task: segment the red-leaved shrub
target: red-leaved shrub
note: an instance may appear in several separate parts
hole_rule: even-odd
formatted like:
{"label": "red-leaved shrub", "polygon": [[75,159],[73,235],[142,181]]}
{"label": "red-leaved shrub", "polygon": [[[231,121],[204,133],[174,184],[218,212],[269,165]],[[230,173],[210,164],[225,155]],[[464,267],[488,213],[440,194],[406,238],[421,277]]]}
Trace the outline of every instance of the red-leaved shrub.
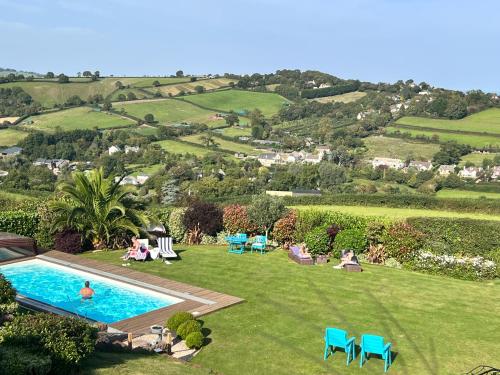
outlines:
{"label": "red-leaved shrub", "polygon": [[223,228],[222,220],[223,216],[222,211],[217,205],[200,201],[195,201],[190,203],[184,215],[183,222],[188,231],[198,230],[207,235],[214,236]]}
{"label": "red-leaved shrub", "polygon": [[71,229],[67,229],[60,232],[56,233],[55,238],[55,249],[63,252],[73,254],[78,253],[82,251],[82,238],[81,234]]}
{"label": "red-leaved shrub", "polygon": [[286,248],[288,248],[294,241],[295,230],[296,230],[297,215],[295,210],[291,210],[274,224],[273,231],[273,237],[278,243]]}
{"label": "red-leaved shrub", "polygon": [[245,206],[234,204],[224,207],[223,214],[223,222],[224,228],[227,232],[232,233],[236,233],[240,232],[245,233],[253,233],[257,228],[249,221],[247,209]]}
{"label": "red-leaved shrub", "polygon": [[388,256],[394,258],[400,262],[404,262],[412,260],[418,250],[422,247],[423,241],[425,235],[414,227],[406,222],[399,222],[394,224],[388,229],[383,242]]}

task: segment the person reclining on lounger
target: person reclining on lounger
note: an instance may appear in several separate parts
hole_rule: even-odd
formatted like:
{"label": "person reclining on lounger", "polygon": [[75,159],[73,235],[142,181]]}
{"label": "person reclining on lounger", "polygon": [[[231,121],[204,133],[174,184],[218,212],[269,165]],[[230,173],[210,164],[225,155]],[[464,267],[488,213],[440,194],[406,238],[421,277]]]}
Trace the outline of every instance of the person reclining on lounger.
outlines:
{"label": "person reclining on lounger", "polygon": [[138,240],[136,236],[133,236],[131,240],[132,240],[132,246],[127,249],[127,253],[123,256],[122,257],[123,260],[129,260],[127,259],[132,258],[136,257],[141,248],[141,244],[139,240]]}
{"label": "person reclining on lounger", "polygon": [[342,251],[341,259],[341,263],[336,266],[333,266],[333,268],[338,269],[342,269],[345,265],[352,264],[359,265],[359,262],[353,250],[346,250]]}
{"label": "person reclining on lounger", "polygon": [[302,243],[299,248],[300,254],[303,257],[311,257],[310,253],[309,252],[305,243]]}

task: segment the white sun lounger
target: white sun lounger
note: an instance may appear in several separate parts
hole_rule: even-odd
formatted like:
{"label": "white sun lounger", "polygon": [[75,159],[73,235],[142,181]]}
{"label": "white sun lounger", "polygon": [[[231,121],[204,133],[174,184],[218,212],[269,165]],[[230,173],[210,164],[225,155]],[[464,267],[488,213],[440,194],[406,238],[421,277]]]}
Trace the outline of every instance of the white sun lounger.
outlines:
{"label": "white sun lounger", "polygon": [[161,237],[157,239],[158,243],[159,255],[160,258],[176,258],[178,257],[176,253],[174,252],[173,247],[173,242],[171,237]]}

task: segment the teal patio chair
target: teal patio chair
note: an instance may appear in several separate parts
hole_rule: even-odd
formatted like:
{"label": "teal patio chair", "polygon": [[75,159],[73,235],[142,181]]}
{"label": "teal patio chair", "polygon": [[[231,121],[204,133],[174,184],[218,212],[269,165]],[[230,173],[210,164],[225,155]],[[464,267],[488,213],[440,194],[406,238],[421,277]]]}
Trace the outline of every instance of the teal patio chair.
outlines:
{"label": "teal patio chair", "polygon": [[226,239],[229,244],[229,251],[230,253],[243,254],[245,250],[245,246],[247,241],[248,241],[248,238],[246,233],[238,233],[235,235],[226,237]]}
{"label": "teal patio chair", "polygon": [[255,241],[252,243],[251,248],[251,252],[253,252],[253,250],[259,251],[259,249],[261,254],[262,254],[266,251],[267,243],[267,237],[263,235],[258,235],[255,237]]}
{"label": "teal patio chair", "polygon": [[390,343],[384,344],[384,338],[381,336],[366,334],[361,336],[361,340],[360,367],[362,367],[364,362],[367,360],[370,354],[379,354],[384,361],[384,372],[387,372],[388,368],[392,363],[391,348],[392,344]]}
{"label": "teal patio chair", "polygon": [[346,365],[349,365],[350,361],[355,359],[355,337],[348,338],[347,332],[343,330],[335,328],[327,328],[326,327],[324,341],[325,339],[324,360],[326,360],[329,354],[333,355],[337,348],[343,348],[347,356]]}

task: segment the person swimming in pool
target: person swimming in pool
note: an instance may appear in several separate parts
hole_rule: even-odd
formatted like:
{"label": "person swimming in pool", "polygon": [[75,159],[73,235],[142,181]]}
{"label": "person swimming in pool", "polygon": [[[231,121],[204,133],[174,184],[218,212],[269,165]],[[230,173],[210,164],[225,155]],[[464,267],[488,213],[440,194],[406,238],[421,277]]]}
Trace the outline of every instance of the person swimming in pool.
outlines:
{"label": "person swimming in pool", "polygon": [[93,289],[91,288],[90,287],[90,283],[89,281],[85,281],[84,287],[80,290],[79,294],[81,295],[83,301],[84,300],[91,300],[95,293]]}

